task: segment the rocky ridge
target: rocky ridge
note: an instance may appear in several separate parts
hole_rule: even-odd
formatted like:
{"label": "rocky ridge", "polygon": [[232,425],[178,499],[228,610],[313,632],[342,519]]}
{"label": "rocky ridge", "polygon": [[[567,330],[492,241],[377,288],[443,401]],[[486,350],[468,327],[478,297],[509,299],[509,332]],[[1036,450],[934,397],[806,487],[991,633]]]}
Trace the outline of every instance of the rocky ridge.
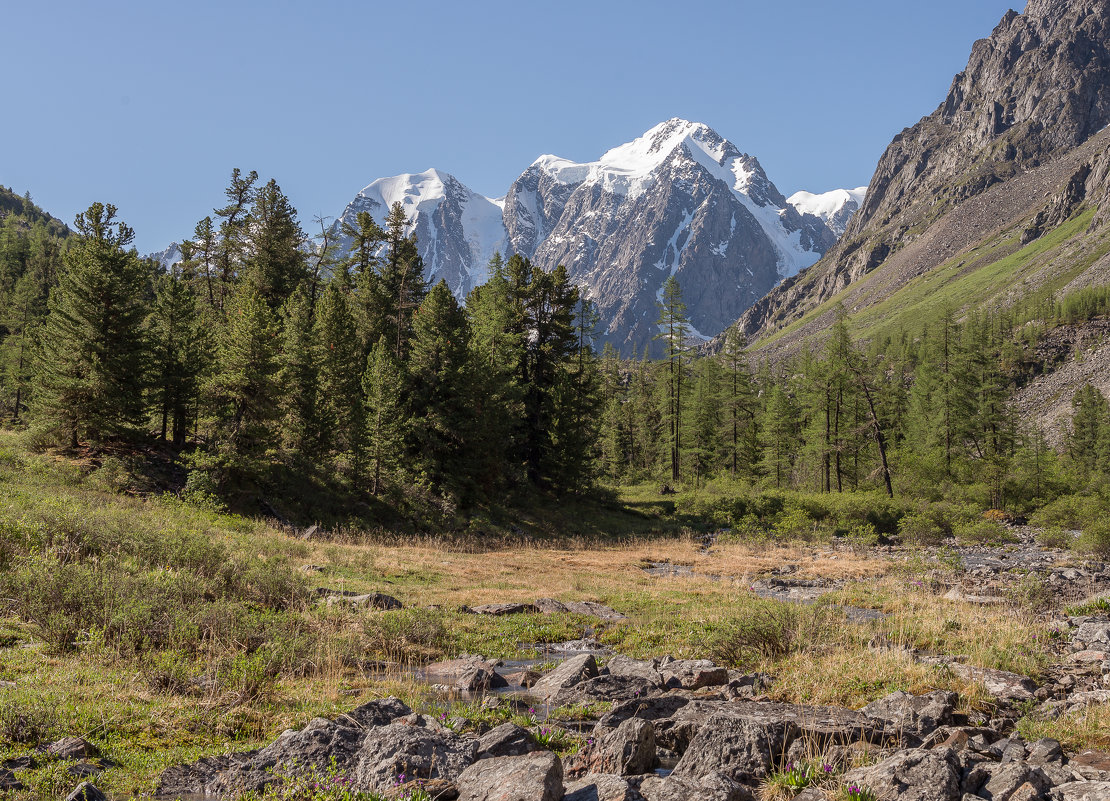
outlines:
{"label": "rocky ridge", "polygon": [[[739,323],[751,338],[759,337],[798,319],[835,297],[851,310],[871,306],[951,258],[1004,232],[1024,245],[1053,230],[1084,206],[1102,207],[1108,191],[1105,128],[1110,119],[1110,10],[1102,0],[1031,0],[1023,14],[1009,11],[989,37],[974,44],[967,68],[956,76],[946,98],[933,113],[897,136],[881,158],[858,213],[851,220],[841,240],[817,265],[778,287],[744,313]],[[832,321],[831,309],[791,333],[780,347],[790,348],[809,335],[821,333]],[[1090,268],[1079,284],[1099,281],[1103,271]],[[853,286],[884,284],[886,290],[877,294]],[[1105,214],[1098,214],[1091,227],[1091,237],[1101,229]]]}

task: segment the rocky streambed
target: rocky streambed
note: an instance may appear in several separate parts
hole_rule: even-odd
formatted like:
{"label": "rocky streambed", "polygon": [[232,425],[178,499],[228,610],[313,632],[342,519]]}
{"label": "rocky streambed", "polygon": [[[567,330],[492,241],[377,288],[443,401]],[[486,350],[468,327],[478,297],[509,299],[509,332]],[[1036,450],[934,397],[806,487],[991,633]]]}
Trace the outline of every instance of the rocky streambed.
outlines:
{"label": "rocky streambed", "polygon": [[[675,801],[690,799],[738,801],[754,798],[771,778],[802,765],[819,765],[822,773],[801,796],[811,801],[855,785],[881,798],[947,801],[1110,798],[1110,755],[1092,752],[1066,755],[1056,740],[1024,741],[1012,733],[1012,718],[1001,716],[985,726],[956,712],[958,697],[944,691],[918,696],[897,692],[859,709],[785,704],[767,700],[771,677],[728,670],[705,660],[636,660],[616,655],[600,668],[593,654],[578,654],[541,677],[528,691],[532,699],[489,696],[488,706],[540,703],[549,706],[604,704],[609,709],[585,726],[579,751],[562,756],[545,746],[533,731],[511,722],[496,726],[420,715],[393,697],[371,701],[335,719],[315,718],[258,751],[209,758],[169,769],[161,776],[158,791],[162,796],[230,796],[299,775],[327,776],[355,790],[401,798],[419,786],[434,798],[472,801]],[[978,676],[1005,709],[1041,691],[1022,678],[986,670]],[[1083,645],[1110,649],[1109,619],[1083,623],[1075,634],[1090,638]],[[1072,695],[1065,703],[1086,702]]]}

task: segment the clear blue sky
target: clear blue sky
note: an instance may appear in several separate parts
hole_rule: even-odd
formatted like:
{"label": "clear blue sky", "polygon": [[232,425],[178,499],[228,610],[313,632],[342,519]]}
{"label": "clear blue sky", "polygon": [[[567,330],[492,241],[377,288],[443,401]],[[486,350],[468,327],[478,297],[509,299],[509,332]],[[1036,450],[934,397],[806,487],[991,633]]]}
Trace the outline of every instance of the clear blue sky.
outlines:
{"label": "clear blue sky", "polygon": [[314,215],[337,216],[360,188],[378,177],[439,167],[485,195],[497,197],[542,152],[588,161],[672,115],[705,122],[759,160],[783,193],[865,185],[891,136],[935,109],[967,59],[972,42],[989,34],[1012,3],[1001,0],[846,0],[715,0],[711,2],[643,0],[488,1],[253,0],[9,2],[3,3],[4,119],[0,126],[0,180],[67,222],[96,199],[111,202],[137,231],[137,246],[144,253],[191,234],[195,222],[220,203],[232,166],[277,179],[296,207],[307,230]]}

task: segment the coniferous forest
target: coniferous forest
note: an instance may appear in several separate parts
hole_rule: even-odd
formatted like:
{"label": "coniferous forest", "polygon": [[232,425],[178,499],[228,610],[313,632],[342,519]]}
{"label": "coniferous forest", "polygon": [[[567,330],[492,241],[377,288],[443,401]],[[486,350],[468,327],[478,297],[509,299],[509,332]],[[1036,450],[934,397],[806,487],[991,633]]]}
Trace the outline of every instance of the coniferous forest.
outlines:
{"label": "coniferous forest", "polygon": [[[0,401],[13,425],[28,427],[37,445],[166,455],[179,467],[179,492],[269,514],[440,523],[529,498],[590,495],[618,484],[650,484],[667,492],[725,480],[754,491],[867,492],[927,500],[945,499],[1024,514],[1072,493],[1101,489],[1110,473],[1110,413],[1106,399],[1090,386],[1075,394],[1075,420],[1056,449],[1009,402],[1014,389],[1043,367],[1035,348],[1055,327],[1102,315],[1110,302],[1106,290],[1085,290],[1061,299],[1034,298],[1004,311],[946,309],[916,329],[880,341],[854,342],[844,313],[823,343],[790,360],[768,363],[732,330],[715,350],[692,340],[678,281],[669,279],[658,308],[663,360],[621,358],[610,346],[598,353],[597,313],[561,267],[548,273],[519,256],[493,258],[488,282],[459,304],[444,282],[429,287],[402,208],[395,204],[382,227],[367,213],[340,231],[325,224],[310,238],[277,183],[234,170],[223,205],[199,222],[168,273],[132,248],[133,232],[110,204],[94,203],[67,228],[24,199],[5,191],[0,239],[0,320],[2,328]],[[301,504],[279,500],[297,494],[313,498]]]}

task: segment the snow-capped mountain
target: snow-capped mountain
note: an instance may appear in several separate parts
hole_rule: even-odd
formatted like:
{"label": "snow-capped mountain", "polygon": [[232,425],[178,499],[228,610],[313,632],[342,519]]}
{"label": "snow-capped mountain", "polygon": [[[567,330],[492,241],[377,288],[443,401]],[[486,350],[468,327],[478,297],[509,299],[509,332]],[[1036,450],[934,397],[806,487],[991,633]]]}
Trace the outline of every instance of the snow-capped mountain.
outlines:
{"label": "snow-capped mountain", "polygon": [[173,265],[183,260],[183,255],[180,249],[180,244],[176,242],[172,242],[168,247],[161,251],[147,255],[147,258],[153,259],[160,267],[162,271],[168,272]]}
{"label": "snow-capped mountain", "polygon": [[866,186],[853,189],[837,189],[817,195],[806,191],[797,191],[786,200],[801,213],[814,215],[825,221],[838,237],[842,236],[853,214],[862,206],[867,190]]}
{"label": "snow-capped mountain", "polygon": [[603,336],[629,355],[653,343],[663,282],[672,274],[679,280],[693,328],[704,338],[716,335],[780,281],[815,263],[838,237],[822,219],[787,202],[756,161],[704,124],[674,118],[584,164],[549,155],[541,156],[516,179],[503,199],[494,200],[475,193],[450,175],[436,170],[381,179],[364,188],[346,209],[340,219],[353,223],[359,211],[368,211],[381,223],[393,202],[401,202],[411,222],[430,281],[444,278],[459,299],[488,278],[487,263],[494,252],[522,254],[547,270],[565,264],[571,276],[599,306]]}
{"label": "snow-capped mountain", "polygon": [[[457,298],[464,299],[471,289],[488,279],[488,263],[495,252],[506,254],[509,249],[502,217],[502,202],[479,195],[445,172],[431,169],[419,174],[406,174],[377,180],[365,187],[345,209],[339,220],[354,225],[359,212],[367,211],[382,225],[392,204],[400,201],[411,223],[406,232],[416,234],[419,251],[425,266],[425,277],[434,283],[444,278]],[[346,244],[340,239],[340,249]]]}
{"label": "snow-capped mountain", "polygon": [[658,316],[657,303],[664,281],[673,274],[679,281],[694,330],[707,338],[720,332],[743,310],[783,279],[814,263],[837,239],[824,222],[789,205],[754,157],[745,154],[704,124],[675,119],[657,125],[636,140],[608,151],[598,161],[583,164],[543,155],[512,185],[505,199],[505,222],[514,252],[523,253],[548,270],[561,263],[598,304],[605,337],[626,353],[638,352],[653,341]]}

